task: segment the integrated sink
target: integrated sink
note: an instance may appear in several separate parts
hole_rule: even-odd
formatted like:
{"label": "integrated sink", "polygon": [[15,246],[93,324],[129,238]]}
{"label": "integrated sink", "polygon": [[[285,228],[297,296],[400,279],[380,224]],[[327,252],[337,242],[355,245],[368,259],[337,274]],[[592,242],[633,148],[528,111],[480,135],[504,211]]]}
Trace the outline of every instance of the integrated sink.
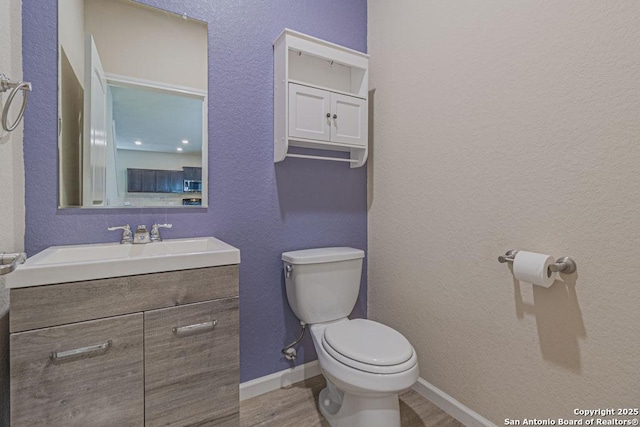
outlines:
{"label": "integrated sink", "polygon": [[170,239],[159,242],[138,245],[113,243],[59,246],[53,246],[30,258],[9,275],[5,276],[6,287],[14,288],[124,276],[237,264],[240,262],[240,250],[214,237],[184,239]]}

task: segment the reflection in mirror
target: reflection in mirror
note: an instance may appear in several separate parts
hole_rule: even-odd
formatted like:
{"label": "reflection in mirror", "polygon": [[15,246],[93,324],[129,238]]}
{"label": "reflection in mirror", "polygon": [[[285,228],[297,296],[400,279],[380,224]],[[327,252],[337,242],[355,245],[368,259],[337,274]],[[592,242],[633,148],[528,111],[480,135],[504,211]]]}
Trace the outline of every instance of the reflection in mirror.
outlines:
{"label": "reflection in mirror", "polygon": [[59,0],[59,207],[142,207],[207,206],[207,26],[202,22],[139,4],[130,0]]}

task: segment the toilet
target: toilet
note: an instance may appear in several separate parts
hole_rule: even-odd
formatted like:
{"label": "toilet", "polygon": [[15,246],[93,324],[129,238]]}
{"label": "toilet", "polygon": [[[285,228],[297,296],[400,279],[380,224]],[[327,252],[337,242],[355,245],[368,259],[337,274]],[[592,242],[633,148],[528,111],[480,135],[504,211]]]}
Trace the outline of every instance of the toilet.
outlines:
{"label": "toilet", "polygon": [[364,251],[347,247],[329,247],[286,252],[281,255],[284,263],[286,291],[289,304],[302,323],[308,325],[318,357],[319,364],[328,386],[321,391],[319,398],[320,411],[332,427],[400,427],[400,418],[398,393],[412,386],[418,380],[419,372],[416,351],[402,334],[387,326],[367,319],[350,320],[347,316],[351,313],[358,297]]}

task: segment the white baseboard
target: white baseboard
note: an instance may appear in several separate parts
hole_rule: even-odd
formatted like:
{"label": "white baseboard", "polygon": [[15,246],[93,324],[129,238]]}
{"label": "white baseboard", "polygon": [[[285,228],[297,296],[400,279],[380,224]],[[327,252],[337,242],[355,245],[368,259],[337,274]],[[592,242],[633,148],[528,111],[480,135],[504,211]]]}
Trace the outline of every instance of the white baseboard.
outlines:
{"label": "white baseboard", "polygon": [[311,362],[255,379],[240,384],[240,401],[264,394],[277,389],[289,387],[293,384],[318,375],[321,373],[318,360]]}
{"label": "white baseboard", "polygon": [[422,378],[419,378],[412,388],[419,394],[436,405],[463,424],[468,427],[495,427],[496,425],[471,409],[467,407],[452,397],[428,382]]}

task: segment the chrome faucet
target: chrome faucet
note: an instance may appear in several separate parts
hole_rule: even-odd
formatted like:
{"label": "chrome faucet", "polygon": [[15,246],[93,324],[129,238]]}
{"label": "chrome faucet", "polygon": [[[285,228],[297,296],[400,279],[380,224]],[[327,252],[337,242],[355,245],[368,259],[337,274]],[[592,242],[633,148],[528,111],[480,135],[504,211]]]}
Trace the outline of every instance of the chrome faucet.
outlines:
{"label": "chrome faucet", "polygon": [[149,232],[146,227],[146,225],[138,225],[135,232],[134,238],[132,243],[135,244],[141,244],[150,243],[151,241]]}
{"label": "chrome faucet", "polygon": [[172,224],[153,224],[151,232],[148,231],[145,225],[138,225],[134,234],[132,233],[130,225],[117,226],[113,227],[108,227],[108,231],[122,230],[123,232],[120,244],[144,244],[154,242],[161,242],[162,238],[160,232],[160,228],[172,228]]}
{"label": "chrome faucet", "polygon": [[152,227],[150,238],[151,243],[152,242],[161,242],[162,238],[160,232],[160,228],[165,228],[169,229],[172,228],[172,224],[154,224]]}
{"label": "chrome faucet", "polygon": [[133,243],[133,236],[131,230],[130,225],[126,224],[128,225],[120,226],[108,227],[108,230],[111,231],[122,230],[122,237],[120,243],[123,244],[129,244]]}

